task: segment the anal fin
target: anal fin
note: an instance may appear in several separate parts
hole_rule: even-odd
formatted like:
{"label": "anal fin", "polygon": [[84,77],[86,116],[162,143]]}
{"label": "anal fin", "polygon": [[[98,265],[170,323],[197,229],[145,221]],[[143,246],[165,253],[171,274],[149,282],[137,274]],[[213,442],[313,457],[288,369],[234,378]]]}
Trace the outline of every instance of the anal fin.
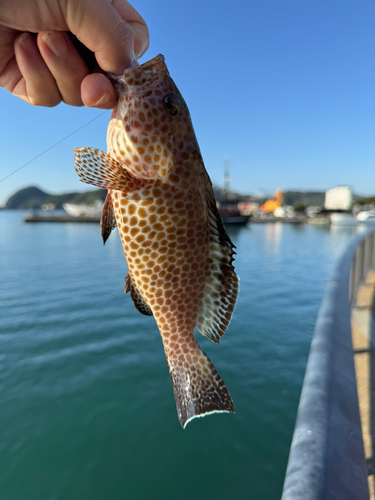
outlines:
{"label": "anal fin", "polygon": [[96,148],[88,147],[86,148],[75,148],[75,169],[81,181],[91,185],[106,189],[112,189],[121,191],[126,194],[140,189],[146,185],[149,181],[141,178],[136,178],[127,171],[125,165],[111,157],[111,156]]}
{"label": "anal fin", "polygon": [[112,231],[116,226],[116,220],[115,218],[113,204],[111,190],[108,190],[102,212],[100,226],[101,224],[101,233],[103,241],[103,244],[105,244]]}
{"label": "anal fin", "polygon": [[133,283],[128,272],[125,278],[125,283],[124,294],[130,292],[131,298],[133,301],[135,308],[141,313],[145,315],[152,316],[153,314],[152,310],[146,302],[141,294]]}

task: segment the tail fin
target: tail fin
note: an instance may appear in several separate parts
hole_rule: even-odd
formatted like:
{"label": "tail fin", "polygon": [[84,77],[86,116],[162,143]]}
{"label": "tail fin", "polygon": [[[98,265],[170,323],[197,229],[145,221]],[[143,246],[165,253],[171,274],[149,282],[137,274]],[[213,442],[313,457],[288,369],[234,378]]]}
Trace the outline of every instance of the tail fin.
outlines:
{"label": "tail fin", "polygon": [[232,399],[227,388],[209,359],[200,348],[197,343],[193,356],[189,354],[184,357],[183,363],[178,355],[172,356],[168,358],[169,369],[180,423],[183,428],[194,418],[204,416],[209,413],[218,412],[230,412],[234,413],[234,407]]}

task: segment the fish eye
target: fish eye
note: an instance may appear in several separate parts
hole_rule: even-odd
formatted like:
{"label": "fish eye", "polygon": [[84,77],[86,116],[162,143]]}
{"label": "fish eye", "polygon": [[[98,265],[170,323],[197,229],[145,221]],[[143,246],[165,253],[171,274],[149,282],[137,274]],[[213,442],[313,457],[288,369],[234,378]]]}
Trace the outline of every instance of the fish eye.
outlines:
{"label": "fish eye", "polygon": [[180,99],[174,94],[166,94],[163,99],[163,103],[164,107],[168,113],[169,114],[173,116],[177,114],[179,112],[180,108]]}

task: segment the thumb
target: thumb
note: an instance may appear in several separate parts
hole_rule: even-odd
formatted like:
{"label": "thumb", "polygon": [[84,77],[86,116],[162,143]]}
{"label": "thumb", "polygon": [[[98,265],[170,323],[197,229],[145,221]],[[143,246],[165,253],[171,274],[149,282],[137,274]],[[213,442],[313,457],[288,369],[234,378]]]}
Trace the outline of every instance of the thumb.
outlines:
{"label": "thumb", "polygon": [[135,57],[139,57],[148,49],[148,29],[143,19],[131,5],[125,0],[107,0],[84,0],[78,3],[74,0],[67,0],[66,22],[69,28],[84,45],[93,52],[99,65],[104,71],[115,74],[120,74],[128,67],[133,66]]}

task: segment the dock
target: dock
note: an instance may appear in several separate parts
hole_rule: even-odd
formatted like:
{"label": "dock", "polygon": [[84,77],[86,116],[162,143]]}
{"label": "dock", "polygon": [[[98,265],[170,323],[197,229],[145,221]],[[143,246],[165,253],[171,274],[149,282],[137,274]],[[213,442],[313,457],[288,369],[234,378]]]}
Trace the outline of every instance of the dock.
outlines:
{"label": "dock", "polygon": [[[82,216],[76,217],[66,214],[48,214],[30,213],[25,215],[24,220],[26,222],[36,223],[41,222],[72,223],[100,223],[100,216],[91,217],[87,216]],[[251,217],[249,220],[248,217],[244,217],[245,221],[238,221],[244,224],[249,223],[278,223],[299,224],[307,223],[307,216],[299,216],[291,218],[287,217],[286,218],[276,217],[272,215],[266,215],[268,216],[256,217]],[[227,223],[224,217],[222,222]]]}
{"label": "dock", "polygon": [[266,216],[252,217],[249,222],[252,223],[284,223],[299,224],[306,223],[308,218],[304,215],[292,217],[276,217],[272,215],[268,215]]}
{"label": "dock", "polygon": [[30,223],[48,222],[61,223],[100,223],[100,217],[95,217],[83,216],[75,217],[67,214],[65,215],[57,215],[53,214],[45,215],[31,213],[24,216],[24,221]]}

